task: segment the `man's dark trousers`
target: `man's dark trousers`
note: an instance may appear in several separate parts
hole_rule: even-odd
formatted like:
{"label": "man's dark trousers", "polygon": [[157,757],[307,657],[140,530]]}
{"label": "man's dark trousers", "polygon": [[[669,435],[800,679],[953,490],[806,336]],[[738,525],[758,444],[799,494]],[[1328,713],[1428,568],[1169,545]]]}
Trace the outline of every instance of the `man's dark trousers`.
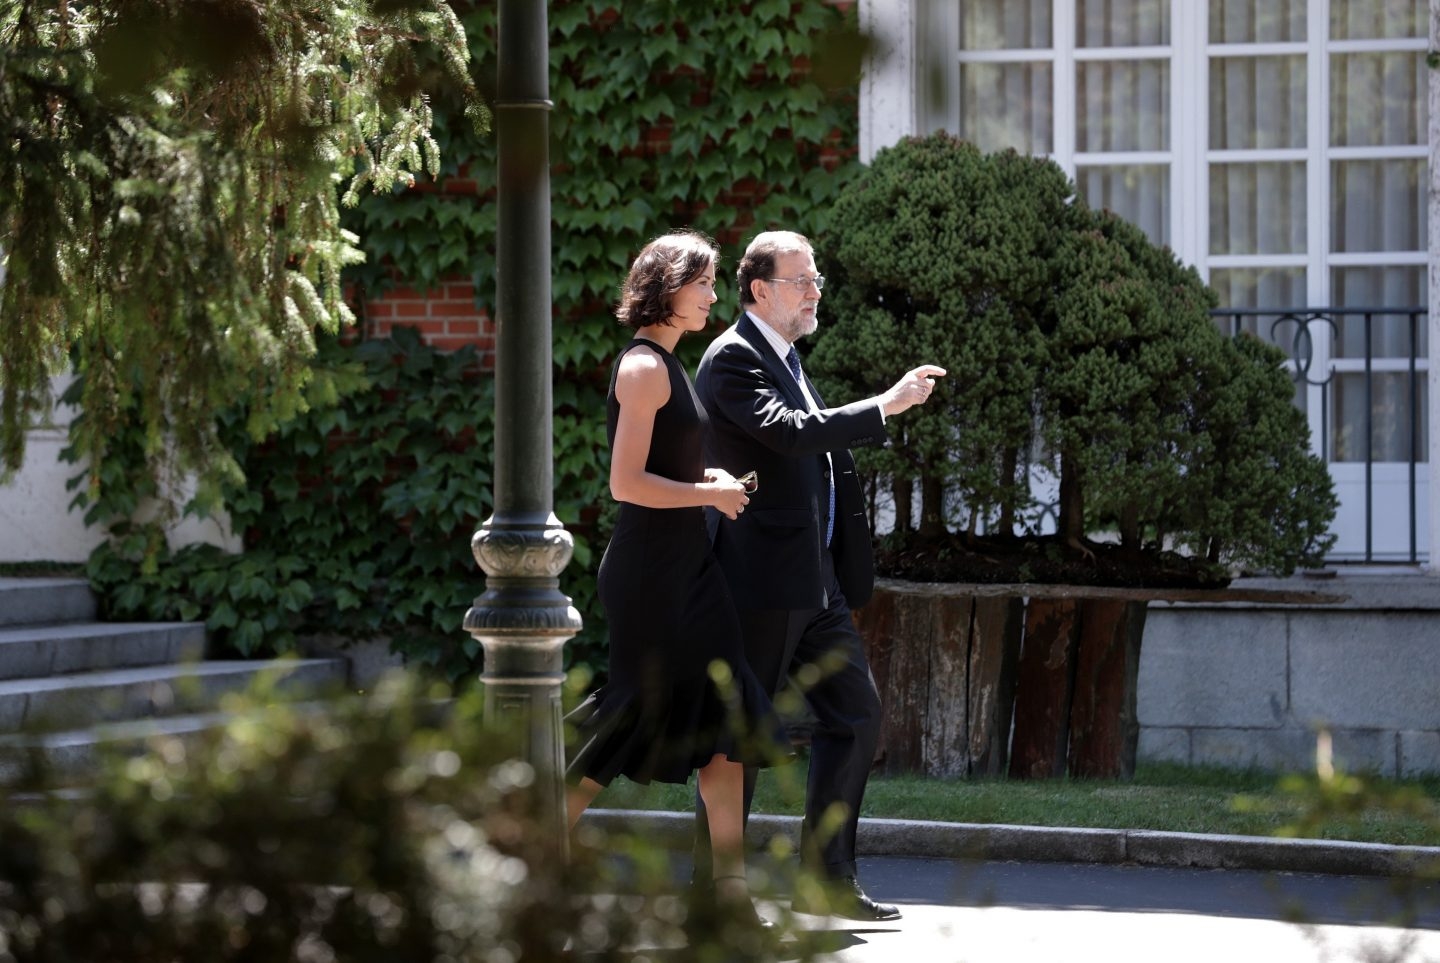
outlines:
{"label": "man's dark trousers", "polygon": [[[801,853],[807,864],[831,878],[857,875],[855,848],[860,807],[879,737],[882,706],[863,652],[863,645],[826,553],[827,607],[805,610],[739,610],[747,657],[759,681],[777,695],[794,675],[815,719],[811,742]],[[703,802],[697,799],[696,879],[703,881],[710,876],[708,827]],[[748,821],[757,771],[746,767],[744,810]],[[827,818],[827,811],[837,802],[843,810]]]}

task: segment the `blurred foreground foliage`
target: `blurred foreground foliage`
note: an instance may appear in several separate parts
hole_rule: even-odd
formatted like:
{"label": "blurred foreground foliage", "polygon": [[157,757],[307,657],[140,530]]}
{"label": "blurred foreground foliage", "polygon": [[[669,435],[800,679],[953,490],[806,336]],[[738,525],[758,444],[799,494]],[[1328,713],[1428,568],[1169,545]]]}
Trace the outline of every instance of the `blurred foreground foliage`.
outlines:
{"label": "blurred foreground foliage", "polygon": [[[0,800],[0,962],[19,963],[86,961],[469,961],[632,960],[636,945],[688,945],[686,959],[710,961],[766,958],[753,934],[716,924],[704,938],[687,937],[670,858],[651,841],[587,828],[564,860],[536,772],[516,754],[520,733],[484,723],[480,697],[417,684],[413,676],[396,673],[366,697],[288,706],[262,690],[231,700],[229,724],[195,737],[154,737],[140,755],[113,747],[103,752],[94,784],[77,793],[46,793],[54,780],[37,769]],[[786,952],[786,959],[809,958],[802,945]]]}

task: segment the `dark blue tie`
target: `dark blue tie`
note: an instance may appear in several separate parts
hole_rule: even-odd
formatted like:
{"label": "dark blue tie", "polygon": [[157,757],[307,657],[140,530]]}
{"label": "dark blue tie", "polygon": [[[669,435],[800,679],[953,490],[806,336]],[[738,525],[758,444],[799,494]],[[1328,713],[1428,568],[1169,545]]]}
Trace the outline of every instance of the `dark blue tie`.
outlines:
{"label": "dark blue tie", "polygon": [[792,343],[786,356],[786,362],[797,383],[803,383],[802,372],[798,353]]}
{"label": "dark blue tie", "polygon": [[[826,525],[825,544],[829,545],[833,536],[835,501],[835,490],[832,470],[829,479],[827,515]],[[785,359],[788,367],[798,384],[804,389],[804,382],[798,353],[792,343]]]}

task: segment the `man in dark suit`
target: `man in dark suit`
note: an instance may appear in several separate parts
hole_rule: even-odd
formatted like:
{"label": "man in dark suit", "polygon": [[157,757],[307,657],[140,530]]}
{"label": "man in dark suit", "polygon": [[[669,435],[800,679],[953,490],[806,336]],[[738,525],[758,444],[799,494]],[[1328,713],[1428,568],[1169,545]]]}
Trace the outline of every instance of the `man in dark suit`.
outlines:
{"label": "man in dark suit", "polygon": [[[791,675],[798,678],[816,722],[812,737],[801,850],[810,865],[835,884],[823,903],[797,897],[795,908],[865,920],[898,920],[898,908],[872,901],[858,883],[854,848],[859,812],[880,731],[880,699],[849,609],[864,605],[872,593],[874,576],[871,536],[850,447],[886,443],[885,420],[927,400],[941,367],[918,366],[881,395],[829,409],[804,374],[793,342],[815,331],[822,284],[808,239],[792,232],[764,232],[751,242],[736,272],[744,315],[707,348],[694,383],[710,421],[705,462],[739,476],[754,470],[758,484],[743,515],[715,527],[715,549],[741,617],[747,657],[761,682],[777,694]],[[703,816],[698,823],[697,865],[707,856]],[[745,804],[748,815],[755,778],[753,768],[746,773]]]}

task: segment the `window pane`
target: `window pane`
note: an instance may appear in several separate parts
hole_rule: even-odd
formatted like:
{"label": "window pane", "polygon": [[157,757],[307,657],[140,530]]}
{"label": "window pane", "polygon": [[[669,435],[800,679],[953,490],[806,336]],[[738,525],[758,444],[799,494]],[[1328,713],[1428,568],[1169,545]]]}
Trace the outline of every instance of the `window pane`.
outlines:
{"label": "window pane", "polygon": [[[1293,308],[1307,304],[1305,269],[1300,267],[1261,267],[1257,268],[1219,268],[1212,270],[1210,284],[1219,297],[1221,307],[1246,308]],[[1250,333],[1260,333],[1252,328]]]}
{"label": "window pane", "polygon": [[960,136],[974,143],[984,152],[1013,147],[1024,154],[1048,154],[1052,149],[1052,68],[1050,63],[1026,63],[1004,64],[971,63],[960,65]]}
{"label": "window pane", "polygon": [[1164,45],[1169,45],[1169,0],[1077,0],[1076,15],[1076,45],[1081,48]]}
{"label": "window pane", "polygon": [[1265,56],[1261,57],[1217,57],[1210,61],[1209,146],[1214,149],[1304,148],[1306,136],[1306,66],[1304,56]]}
{"label": "window pane", "polygon": [[[1428,294],[1426,268],[1420,264],[1376,267],[1343,267],[1332,270],[1332,303],[1339,307],[1376,308],[1424,308]],[[1397,311],[1373,314],[1369,325],[1371,356],[1375,358],[1409,358],[1413,350],[1424,369],[1428,353],[1428,318],[1421,314],[1412,322],[1410,314]],[[1339,328],[1335,350],[1337,357],[1363,358],[1365,350],[1365,322],[1362,316],[1341,315],[1337,320]]]}
{"label": "window pane", "polygon": [[[1374,374],[1368,408],[1371,459],[1382,462],[1409,462],[1413,450],[1417,462],[1427,462],[1428,454],[1425,440],[1428,436],[1428,392],[1424,371],[1420,373],[1413,386],[1408,373],[1378,373]],[[1337,373],[1332,383],[1332,461],[1352,462],[1365,461],[1366,403],[1365,375],[1361,373]]]}
{"label": "window pane", "polygon": [[1339,146],[1417,145],[1426,142],[1428,136],[1426,103],[1428,95],[1426,71],[1422,51],[1382,53],[1336,54],[1331,57],[1331,144]]}
{"label": "window pane", "polygon": [[1169,65],[1167,61],[1150,60],[1133,62],[1107,61],[1076,64],[1077,148],[1081,152],[1102,151],[1165,150],[1169,147],[1168,101],[1169,93]]}
{"label": "window pane", "polygon": [[1419,251],[1427,248],[1425,160],[1417,159],[1334,161],[1331,166],[1332,237],[1331,250],[1337,252]]}
{"label": "window pane", "polygon": [[1363,307],[1426,307],[1428,300],[1428,285],[1425,265],[1396,265],[1373,267],[1339,267],[1332,269],[1332,303],[1338,306]]}
{"label": "window pane", "polygon": [[1210,253],[1215,254],[1275,254],[1304,252],[1306,231],[1305,174],[1303,163],[1293,162],[1213,164],[1210,169]]}
{"label": "window pane", "polygon": [[1306,39],[1306,0],[1209,0],[1209,40],[1213,43],[1298,42]]}
{"label": "window pane", "polygon": [[1047,49],[1052,47],[1051,0],[968,0],[960,5],[960,24],[959,37],[961,50],[1031,49]]}
{"label": "window pane", "polygon": [[1330,34],[1332,39],[1342,40],[1353,39],[1414,38],[1427,36],[1426,21],[1427,0],[1330,0]]}
{"label": "window pane", "polygon": [[1169,170],[1167,165],[1135,165],[1123,167],[1082,167],[1077,170],[1076,181],[1078,190],[1092,208],[1109,210],[1142,229],[1154,243],[1170,244],[1169,189]]}

